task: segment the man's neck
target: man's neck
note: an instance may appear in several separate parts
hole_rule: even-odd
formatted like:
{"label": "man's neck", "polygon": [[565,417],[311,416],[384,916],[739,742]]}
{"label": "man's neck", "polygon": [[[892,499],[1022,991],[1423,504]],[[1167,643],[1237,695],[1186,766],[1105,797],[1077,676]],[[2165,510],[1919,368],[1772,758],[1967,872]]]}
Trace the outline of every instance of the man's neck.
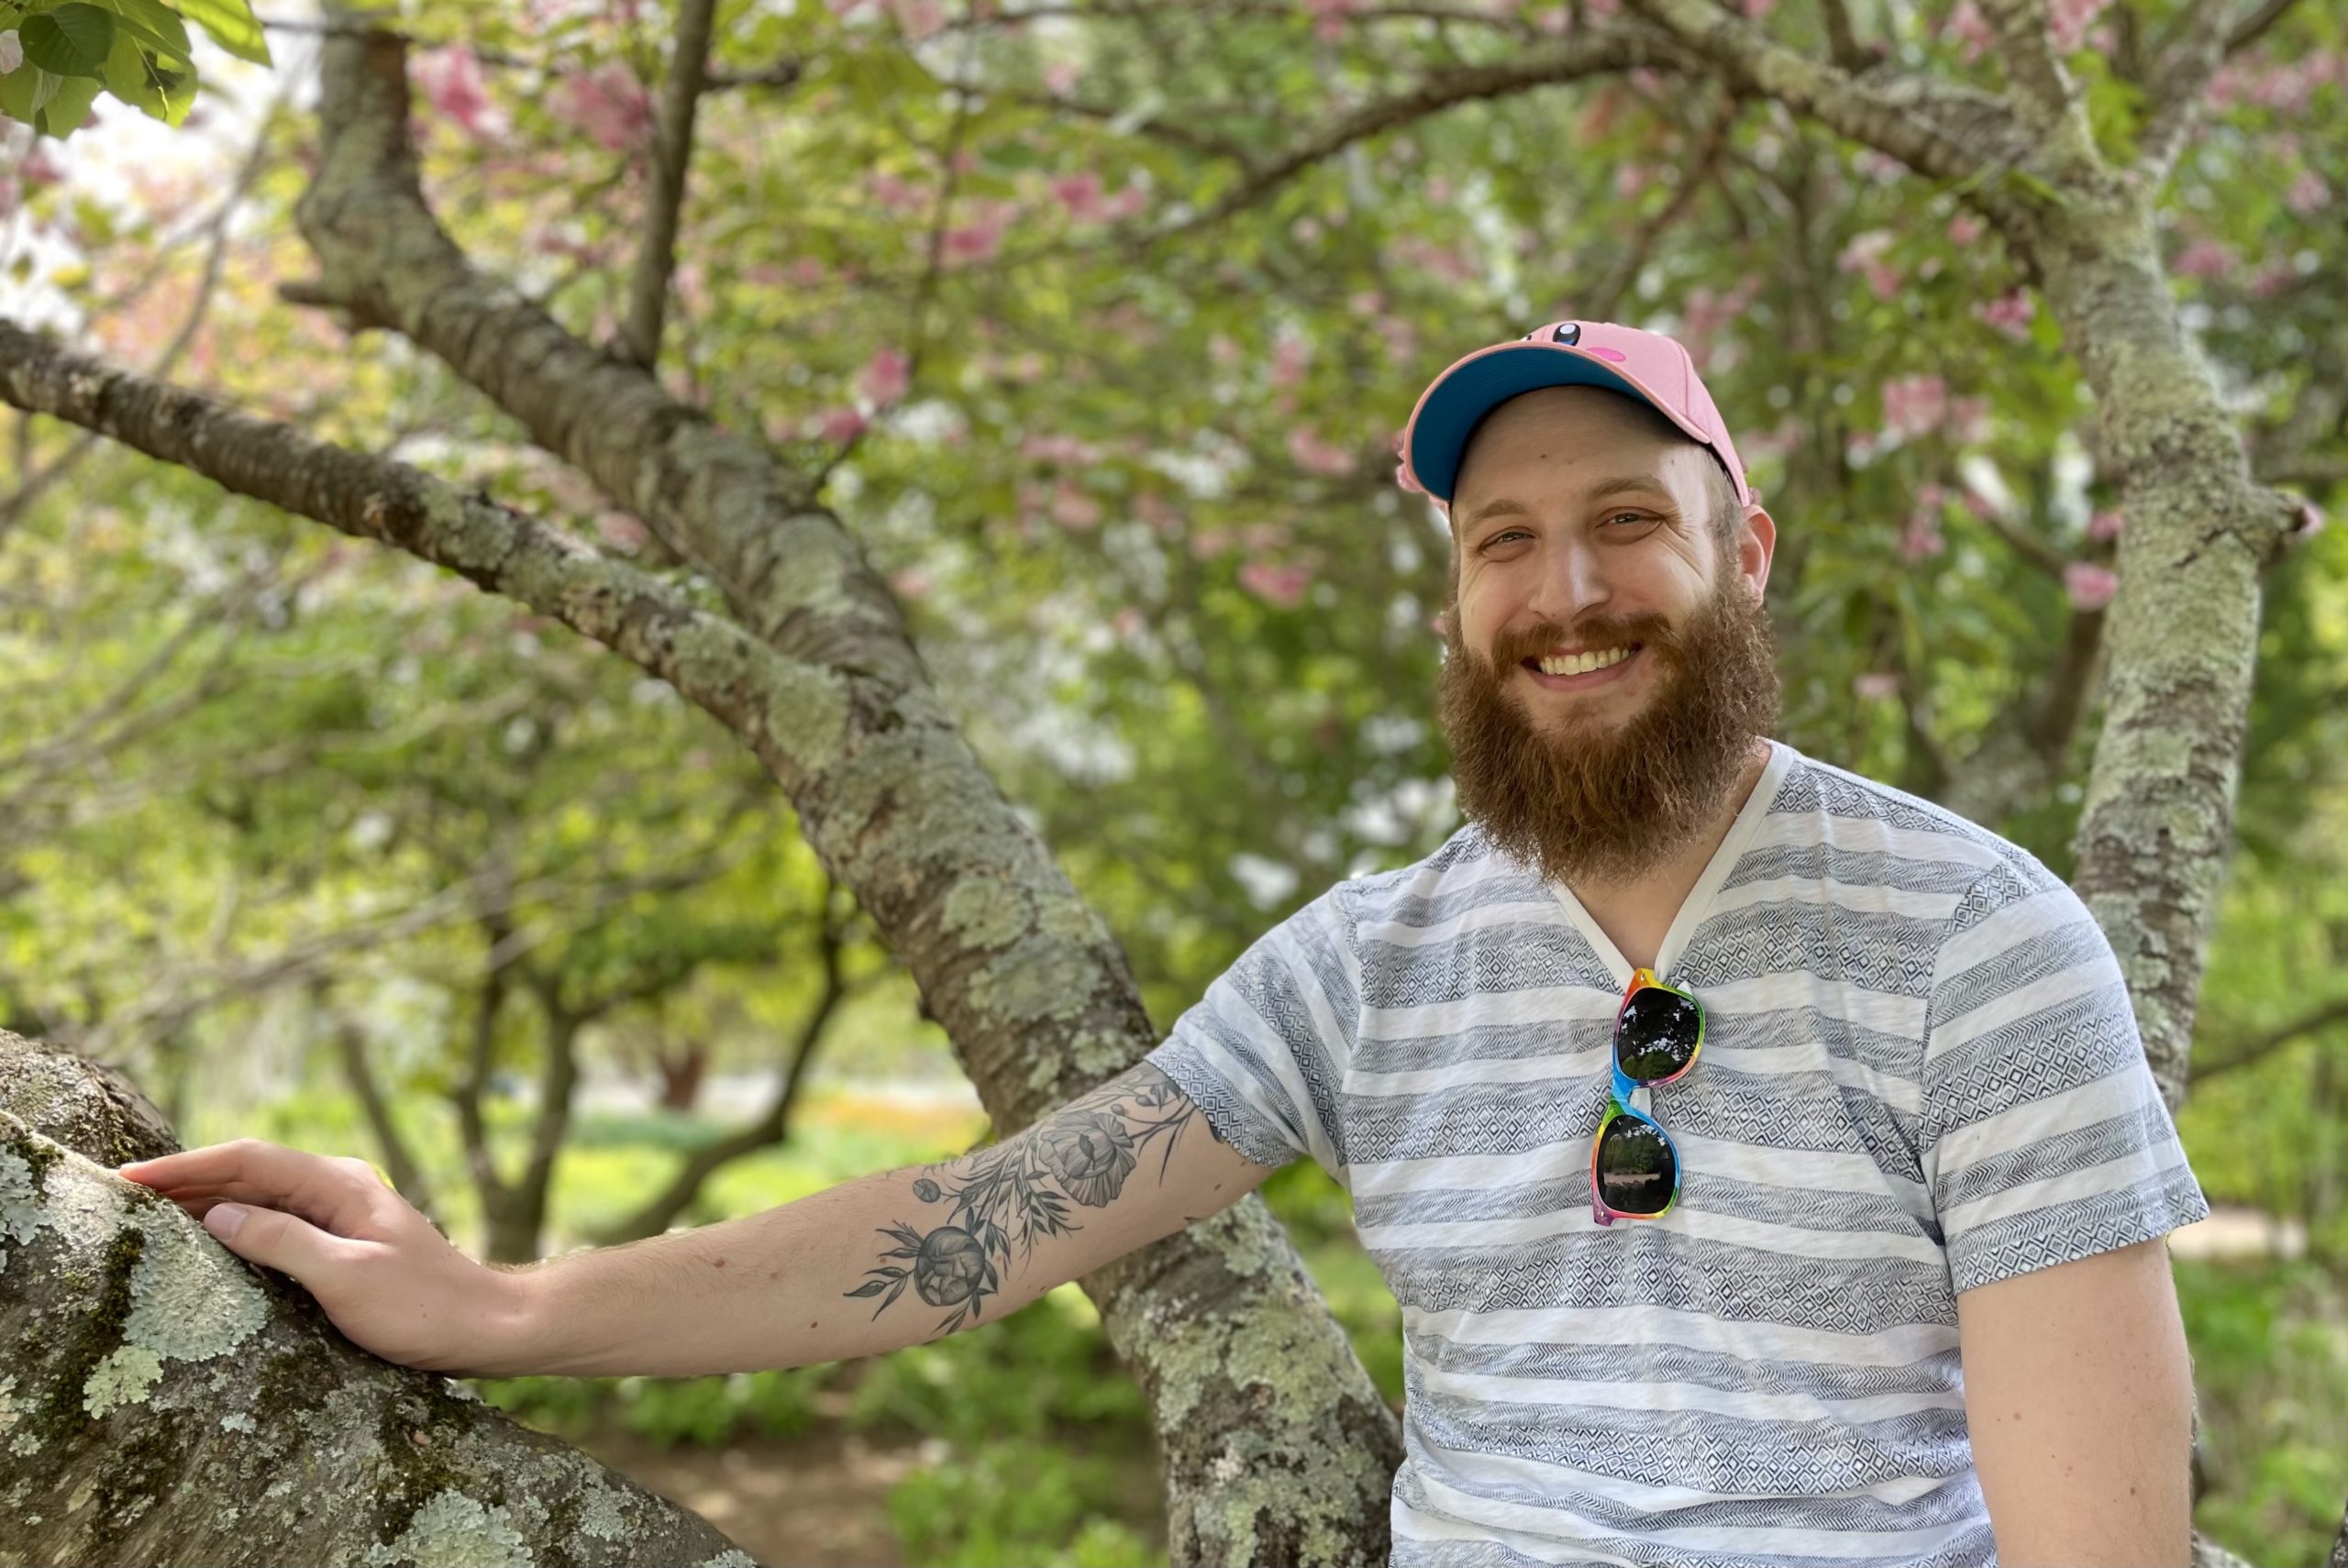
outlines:
{"label": "man's neck", "polygon": [[1664,935],[1748,801],[1773,756],[1767,739],[1756,738],[1750,757],[1704,826],[1661,864],[1638,878],[1618,883],[1576,880],[1568,884],[1576,898],[1634,966],[1650,966]]}

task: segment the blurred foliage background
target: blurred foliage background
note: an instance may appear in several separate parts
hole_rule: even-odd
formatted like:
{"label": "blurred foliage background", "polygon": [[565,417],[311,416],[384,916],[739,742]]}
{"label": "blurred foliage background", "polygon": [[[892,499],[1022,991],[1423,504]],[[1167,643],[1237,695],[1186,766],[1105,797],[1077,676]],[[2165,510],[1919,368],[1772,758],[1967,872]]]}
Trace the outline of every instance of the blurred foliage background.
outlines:
{"label": "blurred foliage background", "polygon": [[[1921,794],[1944,796],[1976,746],[2095,635],[2121,527],[2077,369],[2013,266],[1945,192],[1720,87],[1636,73],[1431,105],[1410,93],[1567,35],[1604,6],[1072,5],[1021,19],[932,0],[723,5],[681,236],[664,378],[678,395],[812,463],[910,613],[925,658],[986,760],[1125,945],[1155,1017],[1168,1024],[1253,937],[1338,878],[1423,856],[1457,824],[1431,707],[1445,559],[1441,517],[1398,484],[1391,444],[1422,385],[1457,353],[1563,315],[1638,322],[1690,344],[1783,534],[1771,585],[1793,745]],[[759,1209],[875,1169],[947,1156],[988,1132],[910,984],[799,841],[787,805],[717,727],[658,680],[416,562],[361,547],[49,423],[15,417],[0,452],[0,1024],[123,1066],[167,1106],[190,1146],[245,1133],[372,1158],[466,1247],[511,1260]],[[2198,1527],[2263,1564],[2320,1562],[2348,1484],[2348,534],[2324,529],[2272,573],[2231,884],[2213,944],[2181,1132],[2204,1189],[2254,1240],[2248,1256],[2178,1258],[2208,1451]],[[310,270],[290,213],[308,176],[315,21],[271,17],[271,71],[204,54],[205,98],[173,133],[110,101],[65,145],[6,127],[6,304],[129,365],[455,480],[682,580],[643,529],[430,361],[276,297]],[[809,1461],[853,1432],[916,1456],[888,1494],[882,1537],[909,1562],[1162,1561],[1146,1421],[1073,1287],[1009,1321],[874,1363],[692,1382],[513,1380],[489,1397],[589,1446],[622,1437],[692,1452],[769,1439]],[[625,314],[670,13],[633,0],[537,0],[496,11],[407,0],[426,189],[458,241],[578,332],[608,341]],[[2348,462],[2337,388],[2348,384],[2348,102],[2339,15],[2299,5],[2228,65],[2166,202],[2173,282],[2270,478],[2334,505]],[[1327,1179],[1299,1165],[1266,1188],[1384,1391],[1401,1399],[1399,1319]],[[1994,85],[1969,3],[1866,7],[1869,34],[1902,61]],[[2091,690],[2051,787],[1977,810],[2061,871],[2097,730]],[[2073,62],[2103,124],[2133,91],[2116,68],[2177,9],[2154,3],[2093,15]],[[1747,6],[1792,43],[1823,49],[1814,14]]]}

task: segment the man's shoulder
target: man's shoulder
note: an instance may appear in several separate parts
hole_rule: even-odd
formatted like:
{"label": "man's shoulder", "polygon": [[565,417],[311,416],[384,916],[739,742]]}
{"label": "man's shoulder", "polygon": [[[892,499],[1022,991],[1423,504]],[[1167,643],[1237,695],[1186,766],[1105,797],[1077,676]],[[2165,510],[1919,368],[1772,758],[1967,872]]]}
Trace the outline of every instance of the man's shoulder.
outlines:
{"label": "man's shoulder", "polygon": [[1350,926],[1391,925],[1424,926],[1440,923],[1487,903],[1552,898],[1536,876],[1496,846],[1476,823],[1463,824],[1430,855],[1408,866],[1351,876],[1333,885],[1318,902]]}
{"label": "man's shoulder", "polygon": [[1867,776],[1795,752],[1769,809],[1774,843],[1816,845],[1837,850],[1881,856],[1885,864],[1933,862],[1966,879],[2010,880],[2031,887],[2059,880],[2026,848],[1938,803]]}

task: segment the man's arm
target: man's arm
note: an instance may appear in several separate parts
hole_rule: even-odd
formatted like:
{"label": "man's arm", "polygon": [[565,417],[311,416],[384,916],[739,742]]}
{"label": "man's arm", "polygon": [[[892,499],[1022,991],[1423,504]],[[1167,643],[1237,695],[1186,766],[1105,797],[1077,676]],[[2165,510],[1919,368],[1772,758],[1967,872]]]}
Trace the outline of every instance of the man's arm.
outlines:
{"label": "man's arm", "polygon": [[2155,1240],[2012,1277],[1958,1294],[1960,1351],[1974,1458],[2003,1568],[2187,1567],[2191,1558],[2190,1431],[2193,1406],[2190,1361],[2165,1246]]}
{"label": "man's arm", "polygon": [[1273,1174],[1223,1143],[1196,1106],[1160,1069],[1145,1062],[1007,1141],[932,1166],[879,1173],[754,1216],[508,1270],[486,1268],[459,1252],[365,1164],[244,1139],[123,1166],[119,1173],[182,1206],[238,1256],[294,1276],[349,1340],[388,1361],[464,1375],[684,1375],[788,1367],[886,1352],[1002,1317],[1050,1289],[1226,1208]]}

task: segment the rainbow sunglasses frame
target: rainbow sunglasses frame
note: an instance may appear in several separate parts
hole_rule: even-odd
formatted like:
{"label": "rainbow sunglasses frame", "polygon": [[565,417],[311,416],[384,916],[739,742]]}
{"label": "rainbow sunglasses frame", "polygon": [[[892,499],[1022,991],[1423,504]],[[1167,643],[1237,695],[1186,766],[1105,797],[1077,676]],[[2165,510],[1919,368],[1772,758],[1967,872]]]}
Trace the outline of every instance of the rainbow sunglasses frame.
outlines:
{"label": "rainbow sunglasses frame", "polygon": [[[1636,968],[1619,1007],[1608,1046],[1611,1080],[1607,1108],[1593,1136],[1589,1156],[1589,1172],[1594,1222],[1610,1227],[1615,1220],[1660,1220],[1677,1206],[1682,1185],[1678,1173],[1683,1168],[1677,1144],[1658,1121],[1630,1108],[1629,1098],[1638,1087],[1655,1088],[1675,1082],[1690,1072],[1700,1057],[1707,1028],[1706,1013],[1700,999],[1685,989],[1661,981],[1649,967]],[[1626,1116],[1652,1127],[1670,1151],[1675,1174],[1672,1196],[1663,1209],[1652,1214],[1634,1214],[1612,1209],[1599,1196],[1598,1154],[1610,1124],[1619,1116]],[[1623,1017],[1636,994],[1649,987],[1669,991],[1687,999],[1696,1009],[1699,1034],[1687,1064],[1667,1077],[1643,1085],[1630,1078],[1621,1066],[1620,1038]]]}

